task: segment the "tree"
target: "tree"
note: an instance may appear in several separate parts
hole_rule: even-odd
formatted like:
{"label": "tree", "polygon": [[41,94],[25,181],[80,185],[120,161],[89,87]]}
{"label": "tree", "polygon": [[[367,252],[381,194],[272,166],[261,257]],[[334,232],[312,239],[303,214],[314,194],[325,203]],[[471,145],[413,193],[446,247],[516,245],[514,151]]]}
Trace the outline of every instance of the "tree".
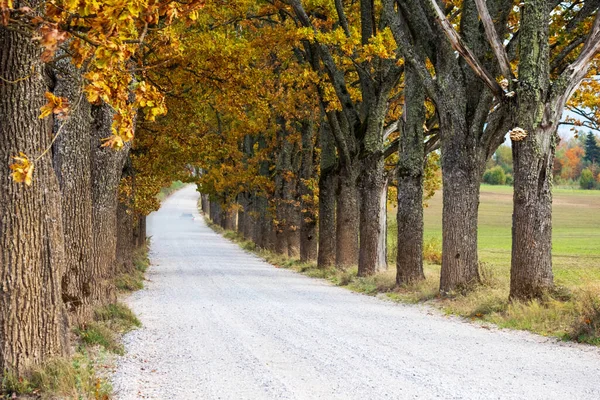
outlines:
{"label": "tree", "polygon": [[582,171],[580,179],[580,185],[582,189],[594,189],[594,188],[596,184],[593,172],[589,169],[587,168]]}
{"label": "tree", "polygon": [[[299,0],[289,0],[289,4],[298,24],[303,27],[305,46],[311,65],[327,84],[328,92],[322,86],[319,93],[336,143],[339,156],[338,161],[337,224],[336,265],[345,268],[358,262],[358,276],[367,276],[375,273],[379,262],[379,243],[383,235],[380,212],[381,194],[385,188],[383,132],[388,114],[388,100],[403,71],[398,54],[392,45],[391,32],[385,27],[386,21],[371,1],[360,1],[360,7],[345,7],[342,2],[336,2],[335,7],[309,3],[306,8]],[[317,15],[316,10],[326,10],[327,14],[323,17]],[[357,87],[352,87],[349,82],[350,78],[357,80]]]}
{"label": "tree", "polygon": [[[502,142],[509,125],[508,104],[497,101],[503,91],[487,71],[497,72],[499,68],[487,54],[491,53],[491,46],[486,42],[485,31],[481,29],[475,5],[472,1],[456,2],[449,3],[445,13],[439,9],[437,2],[404,1],[383,0],[383,6],[396,42],[405,59],[405,63],[412,65],[419,77],[427,95],[435,105],[441,143],[441,159],[443,179],[443,256],[440,286],[440,292],[444,294],[467,289],[479,280],[477,246],[477,225],[480,185],[486,162]],[[455,41],[448,41],[447,34],[452,30],[455,40],[457,35],[452,24],[447,19],[446,14],[455,18],[452,22],[459,23],[463,38],[460,42],[463,47],[468,43],[471,58],[484,59],[484,64],[476,63],[478,71],[486,71],[484,80],[472,71],[470,65],[455,56],[457,48],[460,54],[464,53]],[[507,33],[507,21],[513,1],[492,1],[491,13],[501,36]]]}
{"label": "tree", "polygon": [[599,146],[595,135],[591,132],[589,132],[586,138],[585,147],[585,152],[584,159],[590,163],[596,164],[600,163],[600,146]]}
{"label": "tree", "polygon": [[[39,119],[40,110],[45,104],[44,94],[48,89],[41,57],[42,50],[32,40],[31,36],[18,30],[10,29],[0,24],[0,160],[0,221],[0,277],[3,287],[0,303],[0,371],[21,374],[30,368],[53,357],[68,354],[68,319],[61,295],[61,279],[65,270],[65,261],[60,188],[52,164],[51,151],[45,151],[51,146],[52,134],[51,121]],[[21,151],[37,158],[30,160],[24,154],[10,170],[7,161]],[[20,184],[11,179],[11,175],[18,174],[18,178],[28,185]],[[33,174],[31,161],[35,161],[36,174]]]}
{"label": "tree", "polygon": [[[511,137],[513,141],[514,183],[513,239],[511,269],[511,298],[526,299],[539,297],[553,285],[551,254],[551,177],[556,139],[556,130],[567,102],[587,74],[590,64],[600,48],[600,20],[595,2],[573,14],[572,4],[542,0],[523,1],[514,20],[507,20],[501,24],[491,11],[497,3],[478,0],[462,4],[472,4],[474,15],[481,19],[486,40],[496,61],[496,66],[506,80],[508,92],[504,91],[480,61],[483,54],[478,55],[469,41],[470,32],[463,30],[463,37],[457,33],[435,0],[428,0],[429,7],[434,11],[449,41],[479,78],[503,104],[514,104],[514,119],[509,119]],[[578,54],[572,52],[582,43],[566,40],[552,52],[550,41],[564,34],[565,18],[570,18],[572,28],[584,27],[582,46]],[[510,61],[512,53],[517,55],[518,77],[513,77]],[[512,38],[507,44],[501,39],[512,29]],[[508,4],[503,9],[511,9]]]}
{"label": "tree", "polygon": [[[552,70],[550,60],[550,34],[551,18],[556,17],[546,0],[532,0],[526,1],[521,10],[521,21],[519,47],[519,84],[516,90],[517,103],[516,126],[524,131],[527,136],[521,140],[513,139],[514,179],[515,187],[514,194],[513,239],[511,269],[511,298],[524,299],[540,297],[553,286],[552,259],[551,253],[552,245],[552,206],[551,179],[557,127],[567,102],[588,72],[589,65],[600,48],[600,19],[596,10],[590,11],[593,21],[583,47],[575,60],[562,69]],[[558,74],[557,79],[552,80],[553,72]],[[590,19],[583,15],[582,20]]]}
{"label": "tree", "polygon": [[506,182],[506,175],[502,167],[497,166],[490,169],[485,172],[483,177],[483,181],[491,185],[504,185]]}

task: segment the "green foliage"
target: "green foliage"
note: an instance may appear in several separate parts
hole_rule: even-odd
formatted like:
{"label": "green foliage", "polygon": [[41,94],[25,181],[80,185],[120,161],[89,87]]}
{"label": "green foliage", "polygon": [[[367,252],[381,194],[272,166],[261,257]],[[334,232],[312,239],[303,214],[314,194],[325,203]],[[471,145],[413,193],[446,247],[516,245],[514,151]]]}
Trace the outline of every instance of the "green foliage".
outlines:
{"label": "green foliage", "polygon": [[424,241],[423,248],[423,257],[425,262],[429,262],[433,264],[442,265],[442,244],[440,240],[436,238],[429,238]]}
{"label": "green foliage", "polygon": [[173,181],[170,186],[162,188],[157,196],[157,199],[161,202],[163,201],[173,193],[178,190],[184,187],[185,185],[186,184],[181,181]]}
{"label": "green foliage", "polygon": [[486,183],[493,185],[502,185],[506,184],[506,174],[501,166],[497,166],[488,170],[484,173],[483,180]]}
{"label": "green foliage", "polygon": [[501,167],[508,174],[512,174],[513,170],[513,163],[512,148],[506,145],[501,145],[497,150],[493,158],[496,164]]}
{"label": "green foliage", "polygon": [[582,171],[580,179],[580,185],[582,189],[584,189],[588,190],[593,189],[596,185],[593,172],[588,168],[587,168]]}
{"label": "green foliage", "polygon": [[586,137],[585,146],[585,153],[584,158],[587,162],[596,164],[600,163],[600,147],[597,140],[595,135],[591,132],[589,132]]}

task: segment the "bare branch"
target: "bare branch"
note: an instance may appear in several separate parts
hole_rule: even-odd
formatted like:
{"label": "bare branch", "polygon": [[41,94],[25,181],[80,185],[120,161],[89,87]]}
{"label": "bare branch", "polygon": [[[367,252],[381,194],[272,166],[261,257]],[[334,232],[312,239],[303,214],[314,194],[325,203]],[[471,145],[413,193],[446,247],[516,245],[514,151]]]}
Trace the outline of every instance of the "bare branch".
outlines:
{"label": "bare branch", "polygon": [[437,89],[433,78],[420,54],[415,51],[415,47],[412,42],[410,34],[406,31],[406,27],[403,20],[403,16],[395,11],[394,6],[394,0],[383,0],[384,11],[390,29],[399,48],[400,52],[405,57],[405,62],[411,64],[418,74],[429,96],[433,99],[437,99]]}
{"label": "bare branch", "polygon": [[560,67],[565,58],[569,56],[573,50],[585,42],[586,38],[585,36],[578,36],[573,41],[563,48],[560,52],[552,61],[550,66],[550,70],[553,71]]}
{"label": "bare branch", "polygon": [[452,46],[466,61],[474,72],[490,89],[496,97],[501,98],[504,96],[504,91],[494,78],[477,59],[471,50],[467,46],[448,20],[445,14],[439,7],[436,0],[428,0],[428,4],[435,13],[438,22],[445,33]]}
{"label": "bare branch", "polygon": [[385,129],[383,134],[383,138],[384,142],[388,139],[390,135],[398,130],[398,122],[397,120],[391,124],[387,127]]}
{"label": "bare branch", "polygon": [[342,0],[335,0],[335,6],[340,24],[344,31],[347,37],[350,37],[350,31],[348,21],[345,14],[343,5]]}
{"label": "bare branch", "polygon": [[499,64],[501,72],[506,79],[510,80],[513,76],[506,50],[496,30],[488,9],[484,0],[475,0],[479,15],[484,26],[485,33],[489,43]]}

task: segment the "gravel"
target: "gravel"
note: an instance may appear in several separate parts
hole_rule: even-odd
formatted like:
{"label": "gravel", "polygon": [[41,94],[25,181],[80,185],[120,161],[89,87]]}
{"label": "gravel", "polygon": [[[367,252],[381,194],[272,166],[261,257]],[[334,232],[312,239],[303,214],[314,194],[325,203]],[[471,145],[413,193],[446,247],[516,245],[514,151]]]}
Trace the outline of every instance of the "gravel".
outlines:
{"label": "gravel", "polygon": [[564,343],[526,333],[483,328],[452,317],[446,317],[426,307],[397,304],[362,295],[270,265],[216,234],[206,226],[196,209],[198,195],[192,185],[172,195],[149,219],[149,233],[152,237],[151,256],[152,264],[145,289],[126,299],[144,326],[124,337],[127,354],[119,362],[113,381],[118,399],[438,399],[600,399],[600,352],[598,348]]}

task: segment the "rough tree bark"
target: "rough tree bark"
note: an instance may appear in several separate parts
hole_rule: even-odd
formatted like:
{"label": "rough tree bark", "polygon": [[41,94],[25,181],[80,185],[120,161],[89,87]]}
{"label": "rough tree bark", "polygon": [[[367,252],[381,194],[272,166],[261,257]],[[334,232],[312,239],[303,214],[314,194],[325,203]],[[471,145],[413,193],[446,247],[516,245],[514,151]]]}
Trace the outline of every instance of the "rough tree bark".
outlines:
{"label": "rough tree bark", "polygon": [[[44,67],[40,59],[41,51],[31,38],[23,33],[0,26],[0,75],[3,79],[0,83],[0,188],[0,276],[2,283],[0,304],[0,371],[20,374],[52,357],[65,355],[68,351],[68,317],[61,296],[61,278],[65,270],[60,188],[52,164],[52,155],[47,153],[36,162],[32,186],[13,182],[8,165],[12,158],[23,151],[33,159],[51,145],[52,133],[51,121],[39,119],[40,109],[46,102],[43,94],[48,90],[43,76]],[[16,2],[15,7],[25,6]]]}
{"label": "rough tree bark", "polygon": [[379,244],[379,240],[382,234],[380,221],[381,217],[381,195],[386,183],[384,168],[384,158],[382,152],[375,152],[361,161],[361,172],[358,182],[358,186],[360,194],[360,231],[359,235],[360,239],[358,271],[358,276],[369,276],[376,273],[379,260],[378,254]]}
{"label": "rough tree bark", "polygon": [[89,141],[92,121],[90,104],[86,100],[82,91],[83,84],[81,74],[67,57],[58,61],[54,79],[56,83],[54,91],[55,95],[68,98],[72,108],[69,118],[64,122],[55,124],[55,133],[60,128],[60,133],[54,144],[53,161],[61,191],[62,220],[64,231],[66,269],[61,281],[63,300],[71,316],[71,320],[74,325],[83,323],[92,317],[92,306],[90,299],[93,273],[92,266],[92,205],[91,182],[91,152]]}
{"label": "rough tree bark", "polygon": [[381,272],[388,269],[387,257],[388,253],[387,244],[388,217],[387,215],[388,193],[388,178],[386,173],[384,176],[384,185],[381,191],[379,201],[379,232],[377,254],[376,271]]}
{"label": "rough tree bark", "polygon": [[520,30],[519,71],[517,124],[529,134],[523,141],[513,141],[514,181],[514,200],[510,297],[521,299],[539,298],[553,286],[552,257],[552,200],[551,181],[556,139],[556,124],[545,122],[545,111],[550,82],[549,59],[550,49],[548,40],[549,30],[549,13],[547,1],[531,0],[523,10]]}
{"label": "rough tree bark", "polygon": [[336,172],[335,174],[336,162],[335,145],[331,134],[329,124],[322,122],[320,129],[320,140],[319,138],[321,152],[319,184],[319,196],[318,259],[317,264],[319,268],[327,268],[335,265],[336,259],[336,185]]}
{"label": "rough tree bark", "polygon": [[[133,271],[133,255],[134,245],[133,241],[134,231],[134,213],[130,206],[131,199],[125,198],[123,193],[119,193],[118,197],[117,214],[117,229],[116,252],[116,273],[128,273]],[[134,179],[134,173],[130,158],[128,156],[120,178],[130,178]]]}
{"label": "rough tree bark", "polygon": [[315,211],[315,205],[313,201],[314,192],[308,182],[314,181],[315,176],[314,159],[314,141],[315,121],[308,121],[302,128],[302,151],[300,171],[299,177],[301,218],[300,221],[300,260],[304,262],[316,259],[318,254],[317,223],[317,217]]}
{"label": "rough tree bark", "polygon": [[357,265],[359,252],[358,248],[359,242],[359,197],[356,183],[358,176],[358,172],[356,168],[348,168],[344,167],[338,171],[336,196],[337,200],[336,215],[336,268],[345,269]]}
{"label": "rough tree bark", "polygon": [[397,222],[398,230],[397,239],[398,247],[396,263],[397,270],[396,281],[399,286],[425,279],[423,268],[423,234],[424,230],[423,209],[424,153],[425,155],[423,124],[425,120],[425,92],[413,69],[409,65],[405,73],[405,108],[403,118],[400,122],[400,133],[399,158],[397,170],[398,196]]}
{"label": "rough tree bark", "polygon": [[108,105],[92,106],[92,114],[94,121],[91,137],[92,161],[92,197],[93,201],[92,216],[93,242],[93,255],[94,285],[92,285],[92,298],[96,304],[109,304],[116,301],[116,292],[112,280],[116,273],[117,229],[117,212],[118,204],[117,193],[123,167],[129,152],[130,144],[126,145],[124,149],[117,151],[101,146],[101,139],[111,136],[111,126],[113,118],[113,112]]}

